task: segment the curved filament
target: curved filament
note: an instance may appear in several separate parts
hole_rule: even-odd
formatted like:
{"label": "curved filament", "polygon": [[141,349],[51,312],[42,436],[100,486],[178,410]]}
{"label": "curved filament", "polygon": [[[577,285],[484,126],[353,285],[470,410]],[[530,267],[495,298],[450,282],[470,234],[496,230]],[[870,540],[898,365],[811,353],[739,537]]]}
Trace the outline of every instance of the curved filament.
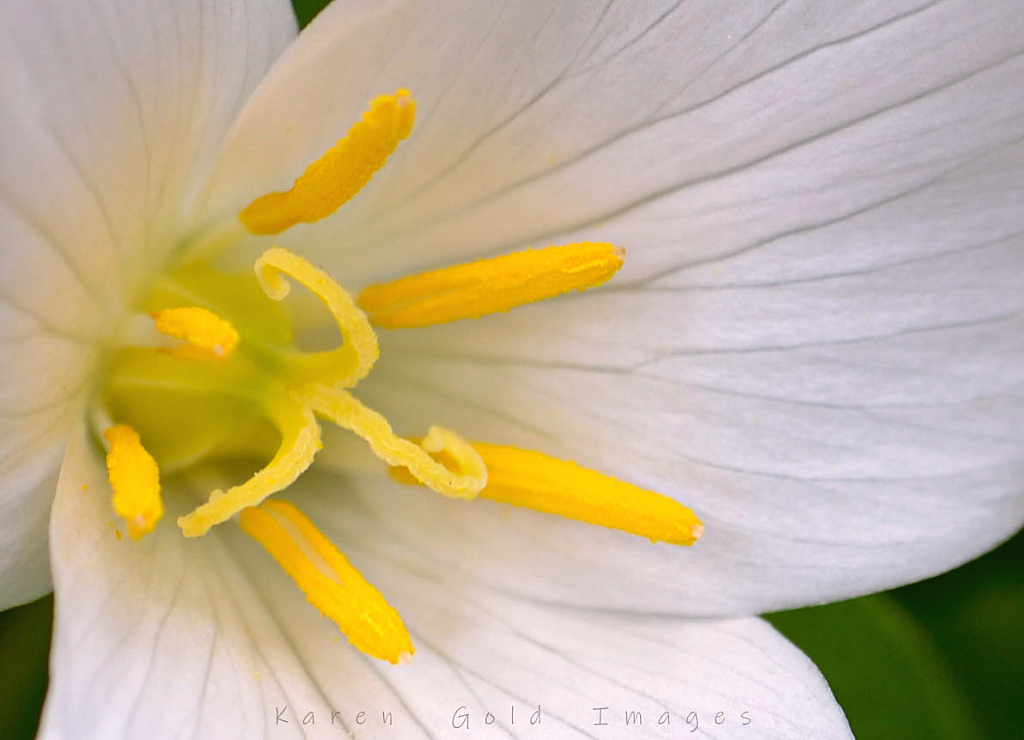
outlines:
{"label": "curved filament", "polygon": [[246,507],[256,506],[269,496],[288,487],[310,466],[317,451],[321,448],[320,429],[311,410],[290,400],[267,404],[269,416],[281,433],[282,439],[278,452],[270,462],[247,481],[226,491],[216,490],[211,493],[208,501],[186,515],[176,521],[186,537],[202,536],[213,526],[221,523]]}
{"label": "curved filament", "polygon": [[[346,391],[317,384],[311,384],[294,392],[295,397],[335,424],[353,432],[367,441],[375,455],[390,465],[405,467],[419,481],[436,492],[453,497],[473,499],[487,483],[487,471],[479,454],[455,433],[440,427],[432,427],[421,445],[395,435],[387,420],[379,413],[365,406]],[[445,452],[455,460],[457,471],[453,471],[431,457],[427,452]]]}
{"label": "curved filament", "polygon": [[297,255],[278,247],[273,247],[262,254],[256,261],[254,267],[256,275],[265,293],[274,300],[283,300],[290,291],[290,284],[282,277],[282,273],[302,284],[317,296],[333,316],[343,337],[343,346],[325,352],[298,354],[286,358],[287,371],[290,378],[298,382],[315,380],[325,383],[336,383],[344,387],[352,387],[366,376],[380,355],[376,336],[365,315],[348,294],[324,272]]}

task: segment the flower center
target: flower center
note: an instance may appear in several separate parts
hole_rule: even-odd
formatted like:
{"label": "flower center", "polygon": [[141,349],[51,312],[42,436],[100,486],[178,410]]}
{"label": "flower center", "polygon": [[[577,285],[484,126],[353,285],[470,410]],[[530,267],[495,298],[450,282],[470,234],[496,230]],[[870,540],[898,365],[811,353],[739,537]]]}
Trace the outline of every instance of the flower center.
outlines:
{"label": "flower center", "polygon": [[[343,338],[340,348],[316,353],[302,353],[289,342],[235,328],[234,324],[256,326],[260,318],[246,313],[245,306],[221,306],[216,294],[208,295],[203,291],[223,280],[226,294],[230,278],[207,271],[203,287],[181,274],[164,279],[153,301],[166,302],[177,292],[202,301],[203,305],[160,307],[152,311],[158,332],[185,341],[186,345],[155,349],[129,348],[114,363],[106,387],[106,405],[115,419],[128,421],[156,444],[153,455],[160,465],[175,467],[175,452],[188,447],[194,425],[167,425],[165,399],[194,414],[198,405],[227,405],[218,415],[229,424],[219,424],[203,442],[209,452],[249,416],[270,421],[282,440],[271,462],[244,483],[210,494],[209,500],[177,521],[186,537],[195,537],[290,485],[308,468],[321,445],[316,413],[362,436],[385,462],[406,467],[418,481],[440,493],[472,499],[486,483],[486,469],[477,452],[453,432],[433,426],[421,446],[396,436],[385,419],[346,392],[368,374],[379,353],[376,336],[366,317],[348,294],[324,273],[293,253],[276,247],[266,251],[257,261],[248,293],[279,301],[290,292],[285,275],[309,288],[333,315]],[[120,498],[149,508],[153,485],[146,477],[110,476]],[[134,446],[120,445],[119,459],[136,461],[148,455],[136,437]],[[449,453],[454,471],[432,458],[428,452]],[[130,521],[136,514],[123,507]],[[241,283],[234,283],[235,292],[241,292]]]}
{"label": "flower center", "polygon": [[[444,495],[471,501],[477,496],[616,529],[672,544],[693,545],[703,528],[694,513],[672,499],[538,452],[483,442],[468,442],[451,430],[433,425],[422,439],[396,436],[387,420],[348,392],[369,374],[380,353],[372,323],[385,329],[406,329],[484,315],[606,282],[622,265],[623,253],[609,244],[586,242],[531,250],[419,274],[365,289],[357,302],[327,274],[295,254],[275,246],[263,252],[249,275],[228,275],[203,266],[189,265],[158,280],[144,307],[153,319],[152,341],[124,347],[112,361],[96,415],[102,421],[114,510],[125,519],[133,540],[154,529],[163,513],[159,476],[212,456],[265,449],[265,440],[276,438],[276,451],[264,467],[243,483],[210,493],[208,500],[176,521],[185,537],[198,537],[238,515],[239,526],[262,545],[324,614],[332,618],[355,646],[371,655],[396,663],[413,654],[412,644],[398,614],[294,505],[267,498],[289,486],[309,467],[321,445],[320,417],[361,436],[399,481],[422,485]],[[297,223],[324,219],[363,187],[412,127],[415,106],[407,91],[377,98],[348,134],[302,174],[289,191],[260,196],[240,213],[241,223],[253,234],[277,233]],[[342,344],[325,352],[303,352],[293,345],[290,324],[280,303],[289,293],[292,280],[317,296],[339,327]]]}

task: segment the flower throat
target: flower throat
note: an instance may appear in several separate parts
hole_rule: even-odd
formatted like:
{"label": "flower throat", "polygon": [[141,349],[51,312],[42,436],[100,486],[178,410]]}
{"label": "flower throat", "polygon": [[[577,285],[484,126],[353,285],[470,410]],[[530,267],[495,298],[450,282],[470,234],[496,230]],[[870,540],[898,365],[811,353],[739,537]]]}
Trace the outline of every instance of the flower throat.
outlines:
{"label": "flower throat", "polygon": [[[229,275],[195,263],[159,279],[144,306],[163,342],[124,347],[113,360],[103,390],[103,418],[113,507],[136,540],[156,528],[164,512],[159,475],[241,447],[250,436],[277,437],[277,449],[265,466],[244,482],[209,494],[208,500],[176,521],[185,537],[198,537],[237,516],[240,527],[264,547],[323,614],[334,620],[356,648],[393,663],[406,659],[415,650],[398,614],[294,504],[267,498],[287,488],[310,466],[322,444],[319,417],[361,436],[399,481],[421,485],[443,495],[468,500],[481,497],[613,528],[671,544],[692,545],[703,529],[694,513],[671,499],[533,450],[465,440],[453,430],[431,425],[422,439],[397,436],[383,416],[363,404],[349,391],[369,374],[380,353],[374,328],[407,329],[480,316],[603,283],[622,266],[623,252],[610,244],[585,242],[525,251],[433,271],[366,288],[356,301],[324,271],[279,246],[265,250],[248,275]],[[262,195],[240,212],[239,220],[251,234],[276,234],[295,224],[325,219],[363,187],[412,128],[416,107],[406,90],[375,99],[359,123],[301,175],[290,190]],[[289,293],[292,280],[317,296],[341,330],[341,346],[322,352],[304,352],[293,346],[290,322],[280,303]]]}

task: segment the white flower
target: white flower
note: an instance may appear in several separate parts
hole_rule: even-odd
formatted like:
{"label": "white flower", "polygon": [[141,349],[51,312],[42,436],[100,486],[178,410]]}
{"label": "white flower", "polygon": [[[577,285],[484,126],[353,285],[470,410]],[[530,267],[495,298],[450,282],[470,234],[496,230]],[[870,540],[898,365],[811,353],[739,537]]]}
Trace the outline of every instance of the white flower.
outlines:
{"label": "white flower", "polygon": [[[452,726],[461,705],[481,735],[489,709],[499,727],[528,736],[536,704],[550,736],[595,734],[596,707],[608,707],[603,737],[634,736],[624,712],[640,710],[651,735],[664,712],[680,734],[691,711],[703,730],[729,737],[846,737],[849,731],[821,676],[796,649],[751,614],[875,591],[943,571],[983,552],[1021,527],[1024,353],[1024,176],[1024,20],[1015,1],[663,3],[335,2],[298,39],[287,2],[17,1],[1,8],[0,215],[4,238],[0,276],[0,602],[17,604],[56,588],[56,624],[43,737],[241,737],[364,730],[394,737],[469,735]],[[169,517],[139,542],[117,539],[101,451],[81,420],[103,386],[112,345],[158,278],[216,225],[262,194],[284,189],[346,131],[373,97],[402,87],[412,89],[420,110],[416,127],[368,187],[334,216],[287,230],[275,241],[317,262],[349,288],[522,247],[602,239],[627,249],[626,266],[603,288],[469,321],[385,333],[381,358],[357,394],[404,431],[437,422],[472,438],[546,451],[675,497],[699,513],[707,532],[695,548],[676,547],[488,501],[453,501],[354,467],[346,437],[329,436],[313,470],[288,492],[402,614],[418,650],[411,666],[390,667],[350,648],[258,546],[230,523],[187,541]],[[244,472],[195,468],[164,491],[168,510],[186,511]],[[254,257],[275,242],[251,236],[232,246],[235,258]]]}

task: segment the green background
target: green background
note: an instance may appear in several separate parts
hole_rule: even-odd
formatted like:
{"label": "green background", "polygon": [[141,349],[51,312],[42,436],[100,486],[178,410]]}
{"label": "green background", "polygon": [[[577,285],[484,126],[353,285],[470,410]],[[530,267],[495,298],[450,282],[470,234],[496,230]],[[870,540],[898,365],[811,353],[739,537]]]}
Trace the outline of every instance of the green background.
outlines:
{"label": "green background", "polygon": [[[813,659],[824,673],[859,740],[925,738],[932,740],[1019,740],[1024,729],[1024,580],[1019,576],[1024,548],[1024,534],[1019,534],[1000,548],[950,573],[892,591],[845,602],[769,615],[770,621]],[[53,602],[51,595],[32,603],[0,613],[0,739],[15,740],[33,737],[45,694]],[[326,4],[326,0],[292,0],[302,26]]]}

